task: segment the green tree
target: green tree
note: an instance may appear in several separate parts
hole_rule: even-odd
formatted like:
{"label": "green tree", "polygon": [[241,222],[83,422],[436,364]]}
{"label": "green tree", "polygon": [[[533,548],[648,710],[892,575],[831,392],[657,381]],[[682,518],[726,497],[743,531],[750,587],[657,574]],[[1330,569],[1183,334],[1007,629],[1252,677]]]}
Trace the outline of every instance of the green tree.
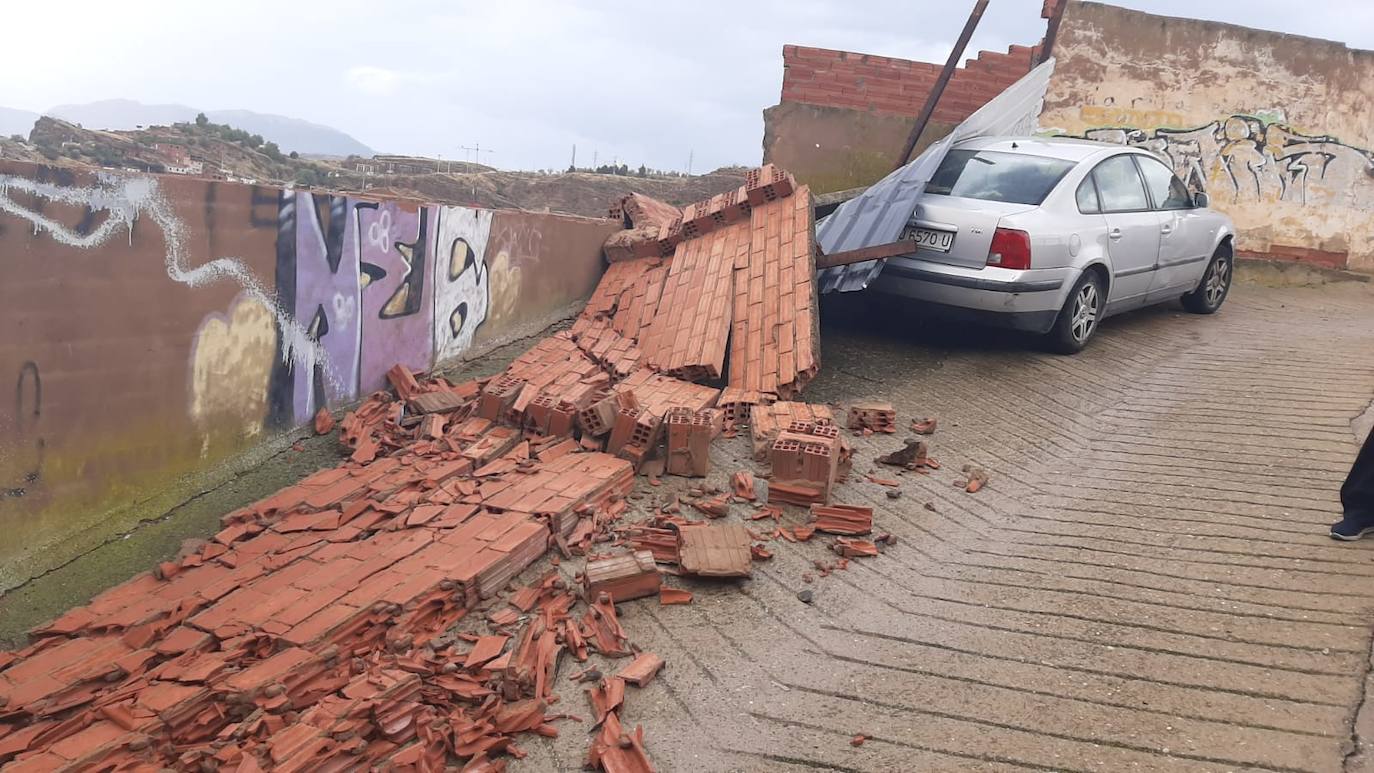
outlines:
{"label": "green tree", "polygon": [[206,127],[209,123],[208,117],[202,112],[195,117],[195,121],[196,125],[200,127]]}
{"label": "green tree", "polygon": [[291,151],[289,155],[289,158],[294,160],[299,158],[299,153],[296,151]]}

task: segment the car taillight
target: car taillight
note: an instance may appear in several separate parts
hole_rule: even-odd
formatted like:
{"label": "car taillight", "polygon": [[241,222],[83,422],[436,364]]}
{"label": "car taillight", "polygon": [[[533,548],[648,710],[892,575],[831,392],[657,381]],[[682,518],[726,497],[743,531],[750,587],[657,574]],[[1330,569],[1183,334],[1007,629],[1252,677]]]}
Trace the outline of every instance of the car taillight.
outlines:
{"label": "car taillight", "polygon": [[986,265],[1019,270],[1029,269],[1031,265],[1030,235],[1023,231],[998,227],[993,235]]}

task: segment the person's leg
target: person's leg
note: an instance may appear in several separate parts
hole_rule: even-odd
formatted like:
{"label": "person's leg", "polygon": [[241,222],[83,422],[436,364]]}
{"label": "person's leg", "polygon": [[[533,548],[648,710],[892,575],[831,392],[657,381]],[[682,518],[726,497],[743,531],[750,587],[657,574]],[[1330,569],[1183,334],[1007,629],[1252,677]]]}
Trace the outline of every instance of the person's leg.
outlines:
{"label": "person's leg", "polygon": [[1374,533],[1374,432],[1370,433],[1362,447],[1341,489],[1341,498],[1344,514],[1343,519],[1331,527],[1331,537],[1344,540],[1356,540],[1368,533]]}

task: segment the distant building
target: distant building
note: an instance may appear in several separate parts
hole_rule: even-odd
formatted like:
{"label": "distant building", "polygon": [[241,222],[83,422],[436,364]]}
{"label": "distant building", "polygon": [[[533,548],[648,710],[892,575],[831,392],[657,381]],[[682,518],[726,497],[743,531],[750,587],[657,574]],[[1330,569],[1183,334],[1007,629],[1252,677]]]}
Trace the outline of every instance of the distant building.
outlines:
{"label": "distant building", "polygon": [[166,174],[199,175],[203,173],[203,162],[192,159],[184,146],[166,143],[155,143],[152,147],[154,152],[158,155]]}

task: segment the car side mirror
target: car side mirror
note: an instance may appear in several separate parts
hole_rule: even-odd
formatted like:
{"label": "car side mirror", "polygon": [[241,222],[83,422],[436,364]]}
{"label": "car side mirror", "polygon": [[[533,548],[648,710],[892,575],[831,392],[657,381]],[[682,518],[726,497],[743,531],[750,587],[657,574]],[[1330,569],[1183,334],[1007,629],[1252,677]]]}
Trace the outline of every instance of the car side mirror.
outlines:
{"label": "car side mirror", "polygon": [[1209,198],[1208,194],[1202,191],[1197,191],[1192,194],[1193,207],[1198,208],[1207,208],[1209,205]]}

